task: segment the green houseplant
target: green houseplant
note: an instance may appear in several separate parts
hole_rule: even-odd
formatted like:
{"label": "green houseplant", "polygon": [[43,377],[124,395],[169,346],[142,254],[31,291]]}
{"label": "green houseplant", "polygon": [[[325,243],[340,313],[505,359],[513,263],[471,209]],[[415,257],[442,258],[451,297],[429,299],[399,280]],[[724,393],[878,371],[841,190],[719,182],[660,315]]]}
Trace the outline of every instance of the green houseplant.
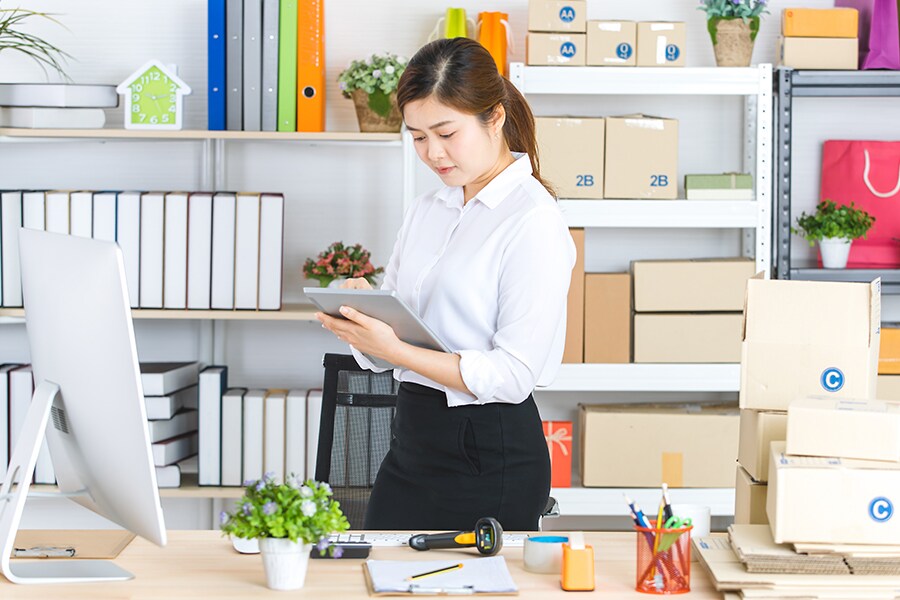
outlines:
{"label": "green houseplant", "polygon": [[339,85],[344,97],[353,99],[361,132],[399,132],[402,120],[396,100],[396,90],[401,76],[406,66],[407,58],[388,53],[383,55],[374,54],[366,60],[354,60],[338,77]]}
{"label": "green houseplant", "polygon": [[317,280],[321,287],[327,287],[334,282],[338,282],[347,278],[365,278],[374,288],[376,276],[384,271],[383,267],[374,267],[370,259],[370,252],[358,244],[351,246],[345,246],[342,241],[333,243],[314,259],[310,258],[305,261],[303,268],[303,273],[306,278]]}
{"label": "green houseplant", "polygon": [[55,23],[60,24],[51,14],[33,11],[20,8],[0,8],[0,51],[9,50],[21,52],[35,61],[47,75],[47,68],[51,69],[68,81],[61,62],[70,56],[59,48],[37,36],[21,30],[34,17],[47,19]]}
{"label": "green houseplant", "polygon": [[758,33],[760,24],[760,15],[769,13],[766,9],[768,0],[701,0],[699,9],[707,13],[707,27],[713,44],[717,66],[745,67],[750,65],[754,43]]}
{"label": "green houseplant", "polygon": [[792,232],[802,236],[813,246],[818,242],[822,258],[824,268],[845,268],[852,241],[861,238],[865,238],[876,220],[864,210],[855,207],[853,201],[848,205],[839,205],[827,199],[818,204],[815,214],[802,213],[796,220],[797,228],[792,228]]}
{"label": "green houseplant", "polygon": [[[244,496],[238,500],[233,511],[221,513],[221,531],[235,537],[258,540],[268,584],[271,589],[286,590],[301,588],[304,583],[310,553],[314,544],[321,552],[328,548],[327,536],[345,531],[350,527],[337,502],[332,497],[332,490],[328,484],[309,480],[303,482],[293,475],[288,476],[283,483],[279,483],[270,472],[261,479],[246,481]],[[338,551],[331,549],[332,555]]]}

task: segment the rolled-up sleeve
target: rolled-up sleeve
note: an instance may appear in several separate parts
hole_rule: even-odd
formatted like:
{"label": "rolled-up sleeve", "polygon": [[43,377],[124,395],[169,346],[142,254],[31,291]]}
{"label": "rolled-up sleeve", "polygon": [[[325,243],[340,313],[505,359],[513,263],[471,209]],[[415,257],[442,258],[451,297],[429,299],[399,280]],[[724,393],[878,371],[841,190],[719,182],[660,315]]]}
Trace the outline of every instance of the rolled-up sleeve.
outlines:
{"label": "rolled-up sleeve", "polygon": [[540,374],[547,366],[562,359],[566,321],[567,301],[572,269],[575,263],[575,247],[567,227],[556,207],[541,207],[533,210],[502,254],[500,271],[497,327],[490,349],[467,349],[459,351],[461,376],[472,395],[447,387],[448,406],[494,402],[517,403],[524,401],[533,390]]}

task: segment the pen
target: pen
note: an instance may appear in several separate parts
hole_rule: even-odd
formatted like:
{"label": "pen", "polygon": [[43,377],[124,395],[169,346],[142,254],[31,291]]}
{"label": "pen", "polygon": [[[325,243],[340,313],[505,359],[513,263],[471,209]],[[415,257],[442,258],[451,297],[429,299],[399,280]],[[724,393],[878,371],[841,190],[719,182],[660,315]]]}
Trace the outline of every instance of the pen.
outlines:
{"label": "pen", "polygon": [[670,502],[668,494],[668,487],[666,483],[663,483],[662,485],[664,508],[664,514],[665,522],[667,522],[671,519],[673,515],[673,511]]}
{"label": "pen", "polygon": [[434,575],[440,574],[451,571],[463,568],[463,564],[461,563],[456,564],[434,570],[414,575],[407,578],[407,581],[412,581],[429,576]]}

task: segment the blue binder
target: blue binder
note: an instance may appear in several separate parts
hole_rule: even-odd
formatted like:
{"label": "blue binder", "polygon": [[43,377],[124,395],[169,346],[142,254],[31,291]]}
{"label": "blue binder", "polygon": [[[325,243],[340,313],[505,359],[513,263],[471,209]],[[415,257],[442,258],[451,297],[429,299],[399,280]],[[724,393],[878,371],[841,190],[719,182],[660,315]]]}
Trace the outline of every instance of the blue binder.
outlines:
{"label": "blue binder", "polygon": [[226,55],[225,46],[226,24],[226,13],[225,0],[208,0],[208,87],[208,130],[225,130],[226,126]]}

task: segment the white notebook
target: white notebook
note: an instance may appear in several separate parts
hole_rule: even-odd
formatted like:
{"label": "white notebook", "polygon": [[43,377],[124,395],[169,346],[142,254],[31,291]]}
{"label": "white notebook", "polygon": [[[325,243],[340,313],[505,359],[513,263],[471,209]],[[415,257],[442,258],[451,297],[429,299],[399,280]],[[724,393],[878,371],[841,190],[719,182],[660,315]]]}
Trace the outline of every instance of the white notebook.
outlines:
{"label": "white notebook", "polygon": [[213,199],[212,263],[211,281],[212,285],[211,298],[211,308],[216,309],[234,309],[235,234],[235,224],[236,198],[234,193],[217,193]]}
{"label": "white notebook", "polygon": [[275,478],[280,482],[285,481],[285,404],[287,394],[286,390],[270,390],[265,400],[264,451],[264,473],[273,473]]}
{"label": "white notebook", "polygon": [[222,401],[221,486],[239,486],[243,483],[242,470],[243,452],[242,448],[243,434],[243,398],[247,390],[243,388],[232,388],[227,391],[223,397]]}
{"label": "white notebook", "polygon": [[122,251],[125,268],[125,274],[130,306],[134,309],[140,305],[139,291],[140,287],[140,231],[141,197],[140,192],[122,192],[118,194],[116,224],[116,240]]}
{"label": "white notebook", "polygon": [[261,479],[264,473],[263,468],[263,446],[264,424],[264,399],[266,395],[266,390],[256,389],[251,389],[244,395],[243,428],[243,458],[242,467],[244,480],[256,480]]}
{"label": "white notebook", "polygon": [[212,193],[193,193],[189,196],[188,211],[188,244],[187,251],[188,255],[187,276],[187,309],[210,309],[211,281],[212,237]]}
{"label": "white notebook", "polygon": [[38,230],[45,230],[45,191],[27,191],[23,193],[23,227]]}
{"label": "white notebook", "polygon": [[0,250],[0,271],[2,275],[0,279],[0,305],[7,307],[22,307],[22,289],[18,241],[18,231],[22,224],[22,193],[18,191],[10,191],[0,194]]}
{"label": "white notebook", "polygon": [[235,258],[234,294],[235,309],[257,310],[258,305],[259,252],[260,246],[260,198],[258,194],[237,194]]}
{"label": "white notebook", "polygon": [[70,195],[70,207],[71,211],[70,222],[70,234],[77,237],[92,238],[93,234],[93,192],[89,191],[73,191]]}
{"label": "white notebook", "polygon": [[70,192],[66,191],[48,191],[46,194],[46,203],[45,207],[46,215],[46,219],[45,223],[46,231],[51,232],[65,234],[69,234],[70,218]]}
{"label": "white notebook", "polygon": [[155,192],[141,194],[140,223],[140,308],[161,309],[163,305],[164,226],[165,215],[164,206],[164,194]]}
{"label": "white notebook", "polygon": [[93,239],[113,242],[116,241],[116,224],[117,192],[97,192],[93,194]]}
{"label": "white notebook", "polygon": [[259,277],[258,306],[259,310],[280,310],[282,302],[283,240],[284,197],[280,194],[261,194],[260,199]]}
{"label": "white notebook", "polygon": [[188,222],[188,194],[175,192],[166,194],[165,199],[164,265],[163,306],[167,309],[186,309],[187,284]]}
{"label": "white notebook", "polygon": [[227,366],[211,366],[204,369],[200,374],[199,414],[200,418],[199,427],[200,440],[199,455],[199,474],[198,481],[199,485],[210,485],[217,486],[221,484],[222,424],[222,397],[227,387]]}

